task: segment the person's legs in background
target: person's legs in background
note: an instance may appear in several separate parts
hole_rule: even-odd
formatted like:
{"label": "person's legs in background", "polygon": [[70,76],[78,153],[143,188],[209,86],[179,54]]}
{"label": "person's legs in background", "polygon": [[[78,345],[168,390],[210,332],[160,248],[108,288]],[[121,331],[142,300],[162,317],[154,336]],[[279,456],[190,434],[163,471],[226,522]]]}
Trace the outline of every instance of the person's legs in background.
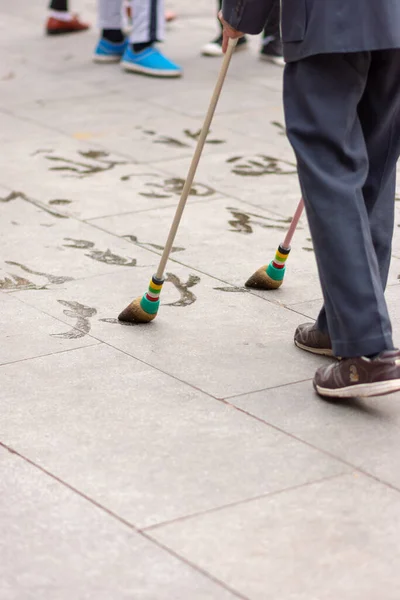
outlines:
{"label": "person's legs in background", "polygon": [[77,15],[72,14],[68,9],[68,0],[51,0],[49,6],[49,15],[45,27],[47,35],[53,35],[71,33],[88,30],[89,25],[80,21]]}
{"label": "person's legs in background", "polygon": [[[271,62],[280,66],[284,65],[282,45],[280,30],[280,1],[278,0],[274,3],[265,28],[263,32],[263,42],[260,54],[261,59]],[[202,48],[201,54],[205,56],[222,56],[222,26],[218,20],[219,27],[220,31],[217,37]],[[244,49],[247,45],[247,38],[244,36],[238,40],[237,49]],[[218,13],[222,6],[222,0],[218,0]]]}
{"label": "person's legs in background", "polygon": [[280,4],[279,0],[274,3],[274,4],[263,32],[263,38],[262,47],[260,53],[260,59],[268,61],[280,66],[284,66],[283,51],[280,28]]}
{"label": "person's legs in background", "polygon": [[123,0],[98,0],[99,26],[102,32],[101,38],[95,50],[94,57],[95,62],[120,62],[125,70],[159,77],[179,77],[182,73],[182,69],[163,55],[154,45],[156,42],[163,41],[165,33],[164,0],[135,0],[131,2],[131,11],[132,29],[129,39],[129,44],[125,39],[123,29],[122,6]]}
{"label": "person's legs in background", "polygon": [[94,61],[102,63],[119,62],[124,54],[127,44],[123,30],[122,7],[122,0],[98,0],[97,6],[98,8],[98,25],[101,31],[101,37],[96,47],[93,58]]}
{"label": "person's legs in background", "polygon": [[[201,50],[201,54],[205,56],[223,56],[222,47],[222,26],[218,19],[217,20],[219,29],[219,33],[215,39],[205,45]],[[247,40],[245,36],[238,40],[237,49],[241,49],[245,48],[247,44]],[[221,10],[222,6],[222,0],[217,0],[217,14]]]}
{"label": "person's legs in background", "polygon": [[164,56],[158,49],[154,47],[155,43],[163,41],[165,37],[165,17],[164,0],[132,0],[132,30],[129,39],[129,44],[122,59],[122,65],[125,70],[158,77],[179,77],[182,73],[182,69],[176,64]]}

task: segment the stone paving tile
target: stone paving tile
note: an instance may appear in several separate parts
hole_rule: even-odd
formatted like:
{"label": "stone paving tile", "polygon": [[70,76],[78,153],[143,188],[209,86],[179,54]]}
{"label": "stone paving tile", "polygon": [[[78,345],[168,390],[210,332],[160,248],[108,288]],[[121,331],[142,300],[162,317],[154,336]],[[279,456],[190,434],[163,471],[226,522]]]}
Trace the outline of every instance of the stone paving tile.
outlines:
{"label": "stone paving tile", "polygon": [[293,158],[293,152],[285,134],[285,129],[282,102],[282,95],[280,91],[274,94],[270,93],[265,98],[265,106],[261,109],[257,111],[243,112],[238,110],[237,118],[230,115],[221,115],[217,113],[214,121],[216,125],[242,134],[243,140],[247,140],[248,136],[264,140],[264,144],[269,144],[272,139],[285,151],[285,155],[289,158]]}
{"label": "stone paving tile", "polygon": [[[42,210],[18,196],[0,204],[0,234],[7,240],[0,265],[0,289],[5,291],[45,289],[54,288],[61,289],[67,282],[77,278],[87,277],[119,271],[129,273],[135,270],[141,273],[147,269],[152,271],[155,260],[154,255],[127,240],[109,234],[89,225],[67,218],[60,218]],[[59,209],[59,204],[48,203],[46,208],[50,211]],[[140,276],[147,278],[146,274]]]}
{"label": "stone paving tile", "polygon": [[124,518],[142,527],[162,522],[347,471],[342,464],[239,412],[109,347],[104,345],[31,360],[24,363],[23,377],[18,364],[0,367],[3,393],[2,441]]}
{"label": "stone paving tile", "polygon": [[[346,405],[329,405],[316,399],[310,381],[321,360],[298,352],[291,344],[294,327],[319,309],[320,289],[304,219],[295,237],[284,286],[277,292],[244,293],[239,287],[254,270],[271,259],[284,231],[264,227],[291,218],[300,196],[292,152],[284,133],[281,94],[282,69],[258,61],[259,37],[251,38],[248,51],[235,54],[210,135],[225,143],[207,145],[168,268],[160,315],[152,325],[130,327],[116,323],[116,316],[133,297],[143,294],[157,263],[196,141],[190,138],[200,128],[222,60],[201,58],[200,49],[216,32],[215,6],[208,0],[170,0],[167,7],[178,10],[179,19],[169,27],[164,52],[185,67],[182,81],[162,81],[127,74],[117,65],[95,65],[90,62],[98,31],[52,39],[44,36],[45,5],[16,0],[0,6],[0,142],[5,149],[0,158],[0,235],[3,242],[0,282],[5,338],[0,357],[28,359],[39,354],[59,353],[0,367],[2,398],[5,393],[0,441],[7,441],[132,521],[146,527],[346,472],[344,460],[399,488],[396,396]],[[289,600],[370,600],[399,598],[395,567],[398,514],[395,493],[361,477],[348,476],[229,508],[151,531],[239,590],[239,597]],[[236,596],[95,510],[57,484],[47,486],[8,457],[0,478],[1,499],[11,498],[5,510],[7,575],[7,600],[69,598],[227,599]],[[389,295],[396,340],[399,332],[397,303],[400,210],[398,202]],[[96,0],[85,0],[72,7],[95,24]],[[222,404],[184,382],[230,401],[235,407]],[[337,461],[307,444],[338,455]],[[272,423],[271,428],[253,417]]]}
{"label": "stone paving tile", "polygon": [[[174,86],[157,87],[157,92],[152,97],[152,104],[166,108],[174,106],[177,95],[183,97],[185,101],[180,103],[180,111],[184,115],[204,118],[217,78],[219,69],[219,65],[215,64],[215,71],[209,79],[207,85],[192,85],[189,87],[185,83],[185,79],[175,82]],[[258,110],[263,108],[264,102],[262,96],[254,93],[242,95],[243,83],[231,77],[222,93],[218,106],[218,114],[227,114],[237,112],[237,104],[231,100],[241,95],[241,108],[245,111]]]}
{"label": "stone paving tile", "polygon": [[13,295],[0,294],[0,308],[2,319],[0,353],[0,365],[27,359],[42,355],[48,355],[53,353],[65,351],[80,347],[98,344],[96,340],[86,337],[84,333],[78,330],[72,331],[66,336],[63,323],[20,301]]}
{"label": "stone paving tile", "polygon": [[[283,240],[289,227],[288,218],[270,212],[264,208],[256,208],[232,198],[224,198],[207,205],[188,203],[175,242],[183,250],[173,255],[174,259],[225,281],[242,287],[247,280],[258,268],[272,260],[278,246]],[[286,280],[281,290],[256,293],[266,299],[282,304],[303,300],[309,300],[322,297],[310,235],[305,217],[303,217],[298,227],[293,244],[293,251],[288,261]],[[166,209],[136,214],[128,214],[95,220],[93,223],[119,236],[132,234],[140,239],[165,240],[175,212],[175,206]]]}
{"label": "stone paving tile", "polygon": [[[36,106],[33,110],[31,105],[17,109],[18,118],[28,118],[44,126],[56,123],[59,130],[76,139],[106,145],[107,150],[129,156],[136,162],[143,163],[175,159],[185,157],[192,157],[203,122],[202,118],[183,116],[178,113],[171,120],[171,109],[156,107],[148,102],[129,99],[126,94],[107,93],[96,100],[96,110],[93,112],[93,97],[82,98],[72,112],[69,110],[70,100],[61,100]],[[217,119],[216,124],[212,126],[203,154],[209,156],[219,153],[226,153],[228,148],[254,148],[256,141],[244,139],[242,134],[217,124]],[[259,140],[257,149],[261,152],[265,146],[265,140]],[[187,167],[179,176],[186,177]]]}
{"label": "stone paving tile", "polygon": [[[17,106],[26,104],[45,103],[50,99],[75,98],[93,93],[93,88],[83,79],[74,72],[67,73],[66,68],[74,62],[74,45],[71,41],[46,38],[43,34],[45,15],[43,4],[38,6],[40,13],[39,19],[30,19],[28,6],[25,2],[16,15],[3,14],[0,6],[0,46],[2,54],[2,60],[0,68],[0,106],[12,110]],[[88,56],[81,52],[82,46],[75,47],[76,56],[75,65],[79,62],[88,64]],[[85,35],[82,41],[85,45]],[[53,66],[53,71],[49,73]]]}
{"label": "stone paving tile", "polygon": [[[0,114],[0,124],[6,125],[0,134],[0,140],[7,145],[8,151],[0,156],[0,183],[11,191],[20,192],[45,204],[50,203],[61,212],[85,219],[127,212],[145,210],[176,204],[179,199],[186,175],[186,165],[181,172],[172,176],[169,171],[162,171],[150,165],[139,165],[132,159],[105,150],[89,143],[72,139],[38,125],[29,123],[22,119]],[[214,188],[203,184],[197,177],[189,197],[193,201],[208,201],[218,197]],[[1,200],[6,201],[6,194]]]}
{"label": "stone paving tile", "polygon": [[285,492],[155,529],[150,532],[155,538],[235,588],[252,600],[338,600],[376,600],[383,597],[387,600],[397,600],[400,593],[398,570],[400,507],[397,493],[363,476],[349,475]]}
{"label": "stone paving tile", "polygon": [[309,381],[231,399],[229,402],[243,410],[281,429],[362,469],[384,481],[400,489],[400,474],[397,466],[400,460],[400,451],[398,442],[400,425],[400,393],[385,397],[329,403],[322,400],[313,392]]}
{"label": "stone paving tile", "polygon": [[[22,291],[17,294],[25,301],[72,326],[77,324],[76,316],[64,312],[65,306],[80,305],[97,312],[86,320],[91,326],[91,335],[218,398],[245,393],[311,378],[320,362],[320,358],[297,351],[292,342],[295,327],[304,320],[303,316],[249,294],[233,293],[221,282],[185,267],[171,263],[167,270],[168,280],[164,287],[160,312],[154,323],[132,327],[119,324],[115,317],[135,298],[144,294],[152,271],[140,278],[134,270],[127,277],[127,270],[110,275],[66,283],[62,288],[49,291]],[[284,348],[285,356],[284,362],[277,348]]]}
{"label": "stone paving tile", "polygon": [[0,597],[4,600],[72,600],[111,600],[129,600],[136,598],[143,600],[188,600],[228,600],[236,597],[230,592],[131,529],[18,457],[0,448],[0,503],[2,519],[2,534],[0,538]]}

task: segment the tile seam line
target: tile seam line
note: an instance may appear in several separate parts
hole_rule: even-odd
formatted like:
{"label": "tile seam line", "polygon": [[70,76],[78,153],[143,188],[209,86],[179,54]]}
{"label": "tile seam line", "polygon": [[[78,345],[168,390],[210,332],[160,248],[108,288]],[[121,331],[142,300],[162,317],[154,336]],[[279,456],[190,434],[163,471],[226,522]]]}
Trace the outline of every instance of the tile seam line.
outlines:
{"label": "tile seam line", "polygon": [[[215,198],[201,198],[188,200],[188,205],[212,204],[214,202],[229,201],[233,200],[252,208],[259,210],[275,217],[288,218],[287,216],[282,213],[276,211],[269,208],[254,204],[237,196],[215,189]],[[169,210],[177,207],[178,201],[173,204],[163,205],[158,207],[154,207],[146,209],[123,211],[119,213],[115,213],[93,217],[89,217],[85,219],[79,219],[83,222],[89,223],[93,221],[121,216],[125,216],[130,214],[135,215],[141,213],[162,210]],[[172,171],[169,171],[164,174],[173,175]],[[72,215],[67,218],[74,218],[78,220],[78,218]],[[282,230],[283,236],[288,227]],[[290,225],[290,223],[285,223],[285,225]]]}
{"label": "tile seam line", "polygon": [[228,405],[230,400],[241,398],[243,396],[248,396],[252,394],[255,394],[270,390],[279,389],[302,383],[305,383],[313,380],[312,376],[311,378],[307,378],[295,381],[285,383],[263,388],[256,390],[251,391],[238,394],[234,394],[230,396],[219,397],[221,398],[216,397],[217,400],[225,401]]}
{"label": "tile seam line", "polygon": [[[150,212],[154,211],[155,212],[161,210],[168,210],[176,208],[177,203],[165,205],[155,207],[144,209],[123,211],[118,213],[114,213],[82,219],[82,222],[89,224],[94,221],[104,219],[114,218],[119,216],[136,215]],[[200,198],[196,200],[190,200],[190,204],[197,204],[195,205],[204,204],[210,204],[216,201],[220,201],[223,199],[222,194],[218,192],[215,198],[202,199]]]}
{"label": "tile seam line", "polygon": [[253,414],[247,411],[246,410],[224,401],[227,405],[231,406],[240,412],[249,416],[263,424],[269,426],[275,430],[286,435],[294,440],[315,450],[330,458],[335,460],[356,472],[400,494],[400,488],[399,488],[387,481],[386,481],[356,465],[336,455],[329,451],[317,446],[314,444],[296,435]]}
{"label": "tile seam line", "polygon": [[74,348],[70,348],[49,353],[41,354],[24,358],[23,359],[6,362],[4,363],[0,363],[0,369],[3,367],[36,359],[49,357],[50,356],[72,352],[76,350],[79,350],[96,346],[100,346],[104,343],[98,340],[84,346],[78,346]]}
{"label": "tile seam line", "polygon": [[352,471],[347,471],[329,476],[322,477],[314,480],[276,490],[241,500],[233,502],[213,508],[186,515],[173,519],[138,529],[142,532],[147,532],[152,531],[189,520],[204,516],[239,506],[245,505],[259,500],[268,498],[307,487],[351,474]]}
{"label": "tile seam line", "polygon": [[[282,89],[277,90],[274,86],[270,86],[263,84],[259,84],[253,81],[248,86],[250,91],[257,92],[263,92],[282,93]],[[193,114],[188,113],[183,110],[179,110],[169,107],[167,109],[178,115],[193,118],[202,119],[207,107],[211,94],[211,90],[204,107],[204,112]],[[217,114],[229,116],[237,114],[237,109],[232,110],[228,109],[221,112],[220,110]],[[149,100],[149,104],[158,108],[166,108],[165,104],[159,101]],[[240,83],[242,80],[240,76],[230,75],[230,80],[236,83]],[[217,74],[212,74],[212,79],[209,83],[210,87],[214,84],[211,82],[216,80]],[[229,92],[229,88],[227,84],[225,92],[226,96]],[[256,108],[262,111],[262,106]]]}
{"label": "tile seam line", "polygon": [[6,444],[0,441],[0,446],[11,454],[18,457],[22,460],[63,486],[90,504],[98,509],[111,518],[117,521],[137,534],[146,539],[153,544],[200,574],[204,577],[226,590],[236,597],[242,600],[251,600],[244,596],[218,579],[214,576],[168,547],[154,539],[145,532],[139,529],[132,523],[78,489],[53,473]]}

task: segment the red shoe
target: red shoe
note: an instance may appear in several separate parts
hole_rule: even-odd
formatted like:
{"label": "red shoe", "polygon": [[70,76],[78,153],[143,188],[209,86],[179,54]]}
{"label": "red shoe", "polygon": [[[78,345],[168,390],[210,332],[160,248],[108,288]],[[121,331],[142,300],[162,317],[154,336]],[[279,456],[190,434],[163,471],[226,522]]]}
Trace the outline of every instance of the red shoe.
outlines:
{"label": "red shoe", "polygon": [[46,31],[47,35],[55,35],[71,33],[83,31],[89,29],[89,25],[80,21],[77,15],[72,15],[71,20],[66,21],[57,19],[53,17],[49,17],[46,24]]}

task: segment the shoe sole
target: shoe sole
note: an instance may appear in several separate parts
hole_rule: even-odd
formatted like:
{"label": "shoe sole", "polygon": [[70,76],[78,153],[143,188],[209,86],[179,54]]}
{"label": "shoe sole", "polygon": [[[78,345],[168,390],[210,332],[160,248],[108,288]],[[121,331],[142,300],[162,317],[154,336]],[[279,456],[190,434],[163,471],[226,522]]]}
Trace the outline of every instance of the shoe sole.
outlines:
{"label": "shoe sole", "polygon": [[[202,50],[201,53],[202,56],[211,57],[219,57],[223,56],[223,53],[221,48],[221,52],[217,52]],[[248,46],[246,42],[245,44],[237,45],[235,49],[235,53],[242,50],[247,49]]]}
{"label": "shoe sole", "polygon": [[100,63],[116,63],[121,61],[122,56],[117,55],[111,56],[113,55],[107,56],[103,56],[93,55],[93,62]]}
{"label": "shoe sole", "polygon": [[152,69],[144,67],[123,61],[122,60],[121,65],[124,69],[128,71],[145,75],[149,76],[171,78],[176,78],[182,76],[182,72],[174,70],[162,70]]}
{"label": "shoe sole", "polygon": [[400,379],[396,379],[387,381],[349,386],[337,389],[324,388],[314,383],[314,388],[320,396],[332,398],[338,398],[371,397],[389,394],[400,390]]}
{"label": "shoe sole", "polygon": [[46,35],[53,36],[68,34],[77,33],[83,32],[88,30],[90,28],[86,28],[84,29],[77,29],[57,30],[46,30]]}
{"label": "shoe sole", "polygon": [[313,354],[326,356],[334,358],[338,358],[333,355],[333,353],[332,349],[328,349],[314,348],[306,346],[295,340],[294,341],[296,347],[303,350]]}

